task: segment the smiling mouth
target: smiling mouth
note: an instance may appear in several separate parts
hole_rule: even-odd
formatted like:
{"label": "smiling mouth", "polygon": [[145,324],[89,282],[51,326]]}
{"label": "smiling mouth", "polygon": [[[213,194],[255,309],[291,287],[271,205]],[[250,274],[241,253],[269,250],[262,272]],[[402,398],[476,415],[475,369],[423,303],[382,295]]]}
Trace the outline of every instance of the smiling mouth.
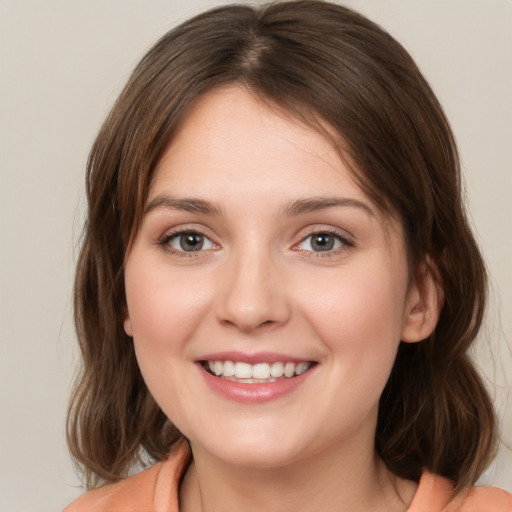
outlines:
{"label": "smiling mouth", "polygon": [[303,374],[309,370],[316,363],[312,362],[277,362],[269,363],[263,362],[254,364],[250,364],[245,362],[234,362],[229,360],[223,361],[215,360],[217,361],[202,361],[200,365],[210,374],[219,378],[235,382],[251,384],[264,383],[270,383],[294,378]]}

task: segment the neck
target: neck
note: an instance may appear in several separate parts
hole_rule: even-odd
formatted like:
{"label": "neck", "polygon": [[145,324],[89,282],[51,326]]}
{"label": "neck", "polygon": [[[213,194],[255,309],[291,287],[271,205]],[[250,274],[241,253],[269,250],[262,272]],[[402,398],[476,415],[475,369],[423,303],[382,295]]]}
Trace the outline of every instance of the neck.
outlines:
{"label": "neck", "polygon": [[363,450],[352,447],[341,451],[334,446],[297,463],[277,468],[260,468],[234,467],[220,461],[198,447],[192,446],[194,461],[185,476],[180,493],[180,512],[254,512],[264,510],[268,512],[295,512],[306,508],[310,512],[322,512],[328,511],[344,512],[405,511],[413,497],[416,486],[412,482],[400,481],[391,475],[372,450]]}

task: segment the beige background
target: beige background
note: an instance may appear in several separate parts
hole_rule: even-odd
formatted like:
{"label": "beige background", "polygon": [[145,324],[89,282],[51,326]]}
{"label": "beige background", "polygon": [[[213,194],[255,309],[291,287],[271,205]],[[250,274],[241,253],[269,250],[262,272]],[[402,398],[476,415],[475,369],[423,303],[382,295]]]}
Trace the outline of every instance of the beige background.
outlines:
{"label": "beige background", "polygon": [[[83,219],[83,174],[87,153],[101,122],[134,65],[151,43],[172,25],[205,8],[217,5],[218,1],[97,0],[0,0],[0,277],[0,367],[0,511],[18,512],[57,511],[80,492],[65,446],[64,429],[65,408],[77,353],[71,319],[71,290],[74,260]],[[475,355],[493,387],[506,439],[512,446],[512,360],[510,344],[512,337],[512,199],[512,0],[356,0],[347,2],[383,25],[410,50],[443,102],[460,145],[474,225],[490,268],[494,294],[486,331]],[[512,491],[512,452],[502,449],[499,459],[483,478]]]}

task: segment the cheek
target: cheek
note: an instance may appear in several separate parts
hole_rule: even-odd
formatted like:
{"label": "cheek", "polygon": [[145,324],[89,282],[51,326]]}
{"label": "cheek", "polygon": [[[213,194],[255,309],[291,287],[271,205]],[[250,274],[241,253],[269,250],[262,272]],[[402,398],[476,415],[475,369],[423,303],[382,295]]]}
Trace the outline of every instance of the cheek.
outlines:
{"label": "cheek", "polygon": [[140,265],[135,258],[127,263],[125,271],[125,282],[129,321],[131,325],[134,346],[138,364],[147,386],[157,402],[167,415],[178,425],[186,424],[184,413],[188,406],[181,402],[181,396],[187,396],[187,388],[191,385],[184,377],[184,370],[190,362],[193,346],[191,342],[204,316],[206,297],[188,276],[177,272],[170,273],[165,267],[151,264]]}
{"label": "cheek", "polygon": [[164,272],[155,265],[137,265],[137,261],[132,261],[127,264],[125,274],[125,282],[129,321],[133,332],[133,336],[137,343],[149,344],[153,347],[173,345],[179,344],[179,340],[187,337],[188,333],[193,331],[204,309],[204,305],[207,300],[204,291],[206,287],[195,286],[194,280],[186,274],[174,272]]}
{"label": "cheek", "polygon": [[[311,319],[317,318],[319,326],[323,325],[337,337],[343,338],[350,333],[351,337],[366,336],[368,332],[373,332],[379,337],[400,337],[402,323],[404,315],[404,310],[406,290],[406,279],[399,277],[395,278],[391,273],[386,273],[386,269],[379,270],[372,271],[352,272],[332,278],[326,278],[321,286],[318,280],[312,283],[309,290],[305,290],[300,294],[303,298],[302,305]],[[316,293],[311,289],[316,287]]]}
{"label": "cheek", "polygon": [[319,281],[310,284],[317,287],[317,293],[313,293],[311,289],[302,291],[303,300],[301,304],[304,316],[315,331],[315,335],[324,342],[327,350],[334,356],[330,359],[337,368],[335,373],[344,375],[360,383],[362,392],[368,392],[368,386],[375,386],[379,393],[385,384],[392,367],[400,340],[404,315],[404,308],[407,285],[407,275],[403,272],[392,272],[388,267],[376,265],[340,274],[337,279],[324,279],[322,289],[318,288]]}

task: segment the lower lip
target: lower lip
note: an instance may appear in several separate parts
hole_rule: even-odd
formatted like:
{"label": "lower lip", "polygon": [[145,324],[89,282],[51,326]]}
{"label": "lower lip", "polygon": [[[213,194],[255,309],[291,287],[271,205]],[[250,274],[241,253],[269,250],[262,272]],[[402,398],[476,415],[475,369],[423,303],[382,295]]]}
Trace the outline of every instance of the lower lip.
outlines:
{"label": "lower lip", "polygon": [[209,373],[199,364],[198,366],[208,386],[216,393],[227,399],[238,402],[247,403],[261,403],[271,401],[279,398],[292,392],[300,386],[309,376],[313,369],[312,367],[307,371],[299,376],[294,377],[267,383],[245,383],[235,382],[214,376]]}

